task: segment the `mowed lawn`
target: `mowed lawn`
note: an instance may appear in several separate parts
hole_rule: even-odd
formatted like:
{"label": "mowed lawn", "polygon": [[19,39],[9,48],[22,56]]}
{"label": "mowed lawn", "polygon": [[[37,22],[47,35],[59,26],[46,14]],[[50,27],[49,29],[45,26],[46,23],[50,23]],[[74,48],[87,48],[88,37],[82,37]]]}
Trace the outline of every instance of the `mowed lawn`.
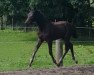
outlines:
{"label": "mowed lawn", "polygon": [[[37,37],[36,32],[26,32],[28,33],[24,32],[17,31],[7,30],[2,30],[4,31],[0,31],[0,71],[15,70],[20,70],[27,69],[29,64],[29,61],[33,52],[34,47],[36,43]],[[74,45],[75,56],[78,61],[78,64],[75,64],[73,60],[71,59],[71,55],[70,50],[67,55],[64,59],[64,66],[69,66],[82,65],[86,65],[90,64],[88,65],[94,64],[94,43],[84,42],[86,43],[75,43],[77,42],[73,43]],[[55,67],[55,66],[52,61],[48,52],[48,48],[46,43],[43,43],[38,52],[32,65],[32,68],[48,68]],[[53,49],[54,55],[55,57],[55,44],[53,44]]]}

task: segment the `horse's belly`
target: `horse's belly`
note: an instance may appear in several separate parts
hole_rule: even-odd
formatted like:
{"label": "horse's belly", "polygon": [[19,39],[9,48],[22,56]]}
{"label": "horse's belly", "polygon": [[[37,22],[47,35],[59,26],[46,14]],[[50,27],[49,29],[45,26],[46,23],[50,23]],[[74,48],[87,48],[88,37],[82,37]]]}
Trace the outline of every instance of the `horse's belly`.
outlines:
{"label": "horse's belly", "polygon": [[62,39],[60,38],[64,39],[65,35],[65,33],[63,32],[55,32],[57,33],[53,33],[52,39],[54,40],[58,39]]}

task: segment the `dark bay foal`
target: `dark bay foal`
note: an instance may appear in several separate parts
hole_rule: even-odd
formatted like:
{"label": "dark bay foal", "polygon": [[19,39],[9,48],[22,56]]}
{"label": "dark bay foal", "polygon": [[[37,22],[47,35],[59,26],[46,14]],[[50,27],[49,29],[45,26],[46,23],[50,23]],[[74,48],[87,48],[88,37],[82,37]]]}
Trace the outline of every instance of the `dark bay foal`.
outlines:
{"label": "dark bay foal", "polygon": [[[37,10],[33,11],[30,11],[28,14],[28,16],[25,22],[27,24],[31,24],[29,23],[36,22],[37,24],[39,29],[38,36],[38,40],[35,48],[34,51],[32,58],[30,61],[30,65],[29,65],[30,67],[34,59],[36,53],[43,42],[44,41],[46,41],[48,45],[49,49],[49,53],[53,61],[53,63],[54,63],[58,66],[60,66],[60,64],[65,56],[69,50],[70,49],[71,50],[72,58],[77,64],[77,60],[76,62],[73,49],[73,45],[70,41],[71,36],[74,36],[72,37],[77,38],[76,30],[74,26],[70,23],[66,21],[52,22],[49,21],[43,14],[43,13]],[[53,55],[52,50],[52,42],[53,40],[57,40],[58,39],[63,39],[65,43],[65,52],[63,56],[61,58],[59,62],[60,63],[56,63],[56,61]]]}

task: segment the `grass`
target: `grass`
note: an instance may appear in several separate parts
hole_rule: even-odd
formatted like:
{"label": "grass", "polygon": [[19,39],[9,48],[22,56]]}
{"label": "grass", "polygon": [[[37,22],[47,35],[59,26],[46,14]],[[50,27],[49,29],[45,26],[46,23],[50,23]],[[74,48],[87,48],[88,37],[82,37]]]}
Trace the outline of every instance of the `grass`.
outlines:
{"label": "grass", "polygon": [[[4,31],[0,31],[0,71],[15,70],[20,70],[28,68],[29,60],[33,52],[34,47],[36,43],[35,40],[37,39],[36,32],[26,32],[28,33],[18,31],[6,30],[2,30]],[[79,63],[77,64],[80,65],[94,64],[94,44],[93,42],[91,43],[74,43],[74,47],[76,59],[77,59]],[[55,66],[52,61],[50,57],[48,52],[48,48],[46,43],[43,43],[38,52],[32,65],[32,68],[48,68],[55,67]],[[70,50],[67,55],[64,59],[64,66],[69,66],[76,65],[71,58],[71,55]],[[55,45],[53,45],[53,50],[55,56]]]}
{"label": "grass", "polygon": [[19,31],[15,31],[8,29],[6,30],[1,30],[0,33],[0,42],[16,42],[14,41],[19,42],[23,41],[21,42],[26,41],[35,41],[37,38],[36,32],[33,31],[32,33],[30,32],[26,33],[26,32]]}

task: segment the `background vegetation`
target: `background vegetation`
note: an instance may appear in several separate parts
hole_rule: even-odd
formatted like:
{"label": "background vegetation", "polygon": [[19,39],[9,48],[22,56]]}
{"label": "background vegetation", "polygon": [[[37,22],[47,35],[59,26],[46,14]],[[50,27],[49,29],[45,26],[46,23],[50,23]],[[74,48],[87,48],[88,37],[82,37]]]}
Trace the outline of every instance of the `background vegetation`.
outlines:
{"label": "background vegetation", "polygon": [[94,10],[93,6],[94,0],[0,0],[0,23],[2,31],[4,29],[5,29],[6,26],[11,25],[13,27],[18,26],[16,25],[20,26],[24,26],[24,24],[23,24],[25,20],[26,16],[30,9],[35,9],[35,8],[42,11],[48,18],[50,20],[54,21],[56,18],[57,22],[59,20],[64,20],[73,21],[76,26],[87,27],[92,27],[92,22],[94,14],[92,13],[94,13],[93,10]]}

